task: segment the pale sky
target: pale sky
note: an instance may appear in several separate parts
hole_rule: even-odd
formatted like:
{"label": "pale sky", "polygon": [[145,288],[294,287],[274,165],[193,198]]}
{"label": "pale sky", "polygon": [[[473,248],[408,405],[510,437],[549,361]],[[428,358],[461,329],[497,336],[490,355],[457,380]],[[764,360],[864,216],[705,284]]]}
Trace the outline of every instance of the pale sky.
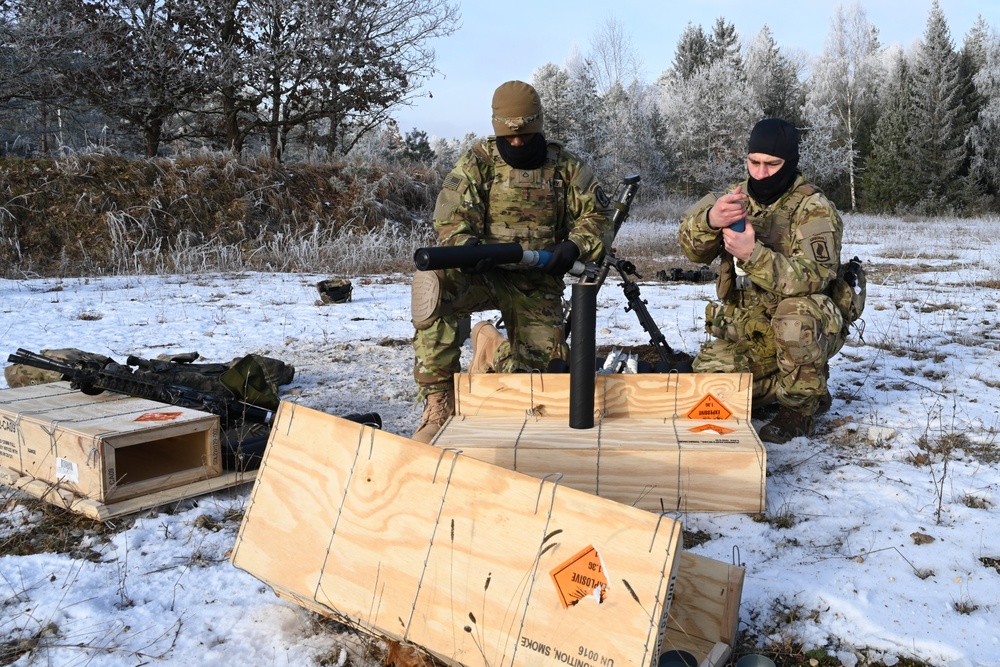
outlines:
{"label": "pale sky", "polygon": [[[839,2],[776,0],[765,2],[746,0],[616,0],[612,2],[588,0],[534,1],[506,3],[483,0],[463,0],[461,4],[461,27],[456,33],[433,43],[441,73],[424,87],[434,98],[419,98],[414,106],[394,113],[403,135],[415,128],[425,131],[432,137],[460,138],[469,132],[490,134],[490,106],[493,90],[506,80],[518,79],[530,82],[535,70],[549,62],[562,66],[575,47],[584,56],[592,50],[591,43],[610,17],[616,19],[627,34],[643,65],[642,80],[651,82],[671,64],[679,38],[689,22],[709,32],[720,15],[734,25],[742,42],[755,37],[766,23],[781,49],[797,49],[813,56],[821,54],[837,4],[849,10],[854,0]],[[862,2],[868,21],[879,29],[882,44],[908,47],[923,36],[933,0],[867,0]],[[1000,0],[939,0],[956,48],[960,46],[979,15],[995,30],[1000,30]]]}

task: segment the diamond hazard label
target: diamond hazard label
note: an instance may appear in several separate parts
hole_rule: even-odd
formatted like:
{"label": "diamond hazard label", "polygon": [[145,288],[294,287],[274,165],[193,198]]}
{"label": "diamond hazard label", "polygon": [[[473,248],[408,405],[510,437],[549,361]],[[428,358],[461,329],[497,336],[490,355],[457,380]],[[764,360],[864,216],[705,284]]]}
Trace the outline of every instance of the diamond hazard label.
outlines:
{"label": "diamond hazard label", "polygon": [[732,412],[727,408],[716,398],[710,394],[706,394],[696,406],[685,415],[690,419],[711,420],[724,420],[732,417]]}
{"label": "diamond hazard label", "polygon": [[558,592],[561,604],[565,608],[576,604],[581,600],[587,597],[595,597],[598,603],[602,603],[607,598],[608,584],[601,559],[594,546],[588,546],[551,571],[550,575]]}
{"label": "diamond hazard label", "polygon": [[159,411],[155,412],[151,412],[145,413],[136,418],[134,421],[140,422],[153,421],[170,421],[176,419],[183,414],[180,412],[172,412]]}
{"label": "diamond hazard label", "polygon": [[725,435],[734,431],[735,430],[715,424],[705,424],[699,426],[690,428],[689,431],[697,433],[712,431],[721,435]]}

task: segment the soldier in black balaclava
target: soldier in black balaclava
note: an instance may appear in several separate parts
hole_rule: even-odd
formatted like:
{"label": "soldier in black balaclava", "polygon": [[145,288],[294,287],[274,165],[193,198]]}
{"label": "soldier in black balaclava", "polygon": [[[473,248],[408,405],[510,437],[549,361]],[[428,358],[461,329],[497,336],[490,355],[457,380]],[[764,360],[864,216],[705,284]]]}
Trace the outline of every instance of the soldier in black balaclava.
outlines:
{"label": "soldier in black balaclava", "polygon": [[[799,135],[795,127],[782,119],[767,118],[754,125],[747,145],[747,178],[721,195],[709,194],[684,213],[679,233],[681,247],[691,261],[708,264],[718,256],[721,262],[717,287],[719,301],[707,304],[705,330],[714,338],[703,345],[693,364],[695,372],[751,372],[753,376],[753,408],[756,415],[762,406],[778,402],[778,414],[759,431],[763,441],[782,443],[794,437],[812,435],[815,415],[829,409],[832,400],[828,389],[829,359],[844,346],[850,321],[830,295],[838,279],[843,223],[834,205],[798,171]],[[745,231],[739,232],[729,227],[745,219]]]}

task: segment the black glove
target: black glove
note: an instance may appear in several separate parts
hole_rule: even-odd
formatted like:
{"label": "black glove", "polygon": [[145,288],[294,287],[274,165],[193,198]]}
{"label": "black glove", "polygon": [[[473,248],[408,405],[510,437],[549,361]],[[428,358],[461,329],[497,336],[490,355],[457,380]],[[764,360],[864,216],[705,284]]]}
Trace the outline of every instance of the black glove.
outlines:
{"label": "black glove", "polygon": [[[485,273],[493,270],[496,266],[496,261],[492,258],[482,258],[474,266],[468,267],[463,267],[459,270],[466,275],[476,275]],[[469,246],[479,245],[481,239],[472,237],[462,245]]]}
{"label": "black glove", "polygon": [[544,249],[552,253],[551,257],[543,269],[544,272],[550,275],[563,275],[570,270],[580,253],[579,249],[574,242],[567,240],[567,241],[551,244]]}

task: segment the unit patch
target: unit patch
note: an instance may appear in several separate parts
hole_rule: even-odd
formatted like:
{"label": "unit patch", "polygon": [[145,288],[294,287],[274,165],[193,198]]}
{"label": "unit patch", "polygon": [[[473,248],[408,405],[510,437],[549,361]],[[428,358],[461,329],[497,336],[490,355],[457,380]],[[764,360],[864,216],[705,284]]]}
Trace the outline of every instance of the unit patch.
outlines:
{"label": "unit patch", "polygon": [[595,197],[597,201],[602,208],[609,208],[611,205],[611,201],[610,199],[601,186],[597,186],[595,190]]}
{"label": "unit patch", "polygon": [[824,236],[817,236],[810,239],[810,245],[814,257],[816,261],[822,264],[829,264],[831,261],[831,255],[827,240]]}

